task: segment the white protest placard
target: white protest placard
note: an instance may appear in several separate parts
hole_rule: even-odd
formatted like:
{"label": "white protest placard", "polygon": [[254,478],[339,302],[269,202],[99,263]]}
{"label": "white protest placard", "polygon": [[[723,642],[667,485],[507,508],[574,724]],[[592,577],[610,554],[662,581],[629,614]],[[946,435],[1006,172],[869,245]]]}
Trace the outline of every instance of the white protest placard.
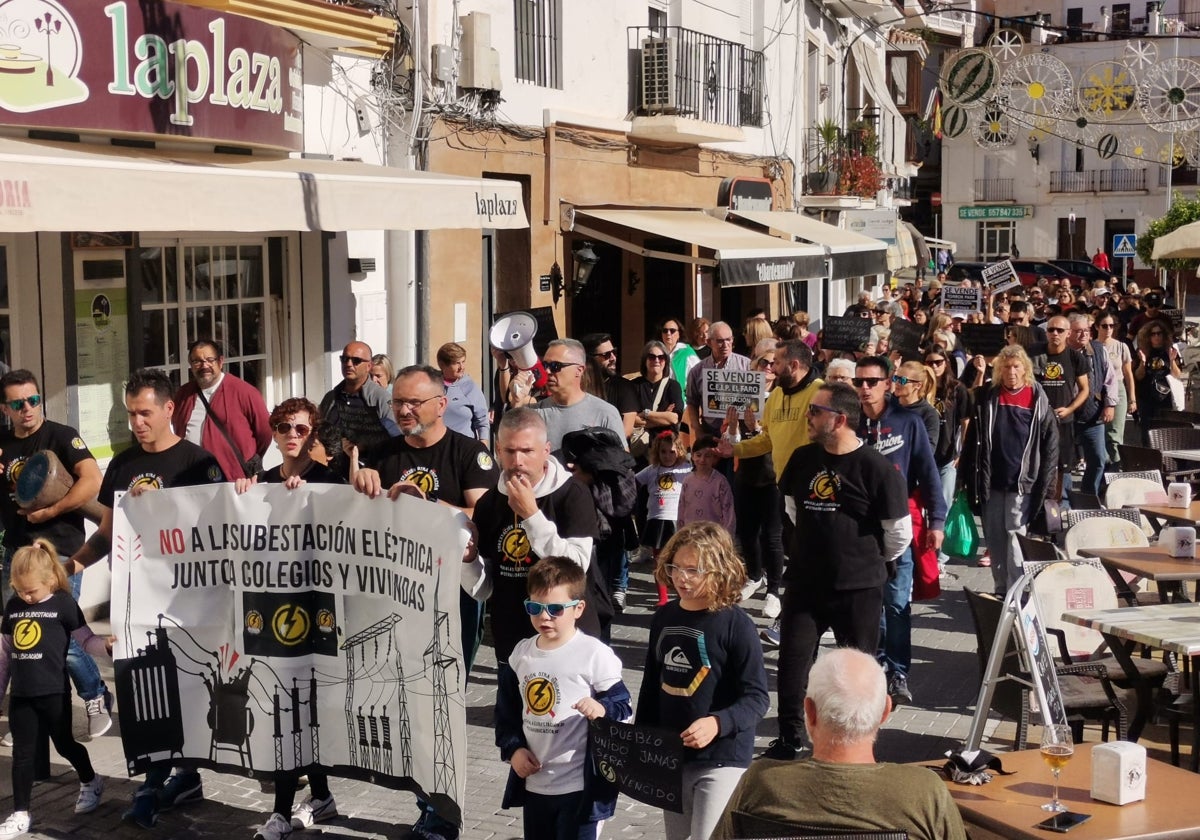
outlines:
{"label": "white protest placard", "polygon": [[231,483],[155,491],[122,499],[114,510],[112,616],[117,693],[122,716],[122,741],[130,774],[141,773],[155,760],[265,778],[278,771],[320,767],[330,774],[420,793],[448,820],[460,818],[465,789],[466,741],[459,603],[461,558],[467,541],[460,515],[443,506],[410,497],[370,499],[346,486],[310,485],[291,491],[280,484],[258,485],[239,497]]}
{"label": "white protest placard", "polygon": [[979,289],[954,286],[944,286],[941,291],[941,304],[944,311],[959,313],[973,313],[981,311],[981,293]]}
{"label": "white protest placard", "polygon": [[1019,277],[1010,259],[987,265],[981,271],[981,275],[984,282],[989,288],[991,294],[998,294],[1007,290],[1021,285]]}
{"label": "white protest placard", "polygon": [[729,406],[736,407],[740,416],[747,405],[751,405],[757,416],[761,417],[766,397],[765,373],[758,371],[741,371],[713,368],[707,368],[702,371],[703,377],[702,385],[703,417],[713,419],[724,419]]}

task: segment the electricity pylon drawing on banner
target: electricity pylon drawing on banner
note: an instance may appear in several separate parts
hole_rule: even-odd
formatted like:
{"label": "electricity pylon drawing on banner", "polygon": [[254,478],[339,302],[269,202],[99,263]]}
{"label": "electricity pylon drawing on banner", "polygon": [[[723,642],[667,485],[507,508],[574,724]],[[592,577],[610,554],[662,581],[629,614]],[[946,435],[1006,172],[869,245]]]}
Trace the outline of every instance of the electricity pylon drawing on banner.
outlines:
{"label": "electricity pylon drawing on banner", "polygon": [[364,645],[385,635],[389,636],[389,649],[395,650],[395,660],[401,754],[400,774],[411,776],[412,768],[409,715],[407,705],[403,664],[399,646],[392,643],[391,632],[402,619],[399,615],[393,614],[348,638],[343,644],[347,665],[345,709],[350,765],[391,772],[392,757],[391,724],[384,705],[382,720],[383,736],[380,740],[380,719],[376,716],[374,704],[368,710],[369,714],[364,716],[362,706],[355,706],[355,674],[365,667]]}
{"label": "electricity pylon drawing on banner", "polygon": [[[445,672],[447,666],[455,666],[457,680],[457,657],[443,654],[441,636],[444,629],[447,636],[446,645],[450,647],[450,633],[449,615],[435,606],[434,637],[424,653],[429,662],[427,666],[431,672],[434,685],[434,791],[453,795],[456,783],[452,739],[450,729],[449,702]],[[433,604],[439,603],[436,585]]]}

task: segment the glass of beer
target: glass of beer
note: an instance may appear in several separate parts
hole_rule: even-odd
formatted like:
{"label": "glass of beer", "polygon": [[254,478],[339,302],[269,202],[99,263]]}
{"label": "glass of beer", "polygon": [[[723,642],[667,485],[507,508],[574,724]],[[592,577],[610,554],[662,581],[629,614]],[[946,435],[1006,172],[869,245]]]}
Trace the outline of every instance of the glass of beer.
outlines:
{"label": "glass of beer", "polygon": [[1059,780],[1060,772],[1074,753],[1074,748],[1070,726],[1061,724],[1051,724],[1044,727],[1040,750],[1042,758],[1050,768],[1054,778],[1054,792],[1053,801],[1042,805],[1041,809],[1052,812],[1063,812],[1068,809],[1059,802]]}

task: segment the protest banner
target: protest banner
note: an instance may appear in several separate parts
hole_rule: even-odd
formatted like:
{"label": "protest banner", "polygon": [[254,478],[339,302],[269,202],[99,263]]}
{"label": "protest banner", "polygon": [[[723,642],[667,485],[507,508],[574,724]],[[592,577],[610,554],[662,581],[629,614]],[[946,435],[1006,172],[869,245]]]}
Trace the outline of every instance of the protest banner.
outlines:
{"label": "protest banner", "polygon": [[981,271],[981,275],[984,282],[989,288],[989,293],[995,295],[1021,285],[1019,277],[1010,259],[987,265]]}
{"label": "protest banner", "polygon": [[728,406],[736,407],[740,416],[747,405],[752,406],[756,415],[761,417],[766,397],[765,374],[760,371],[742,371],[714,368],[706,368],[702,372],[703,417],[724,420]]}
{"label": "protest banner", "polygon": [[941,291],[941,305],[944,311],[955,313],[975,313],[981,311],[981,293],[979,289],[954,286],[944,286]]}
{"label": "protest banner", "polygon": [[683,812],[682,801],[684,750],[680,735],[668,731],[625,723],[604,717],[591,720],[589,726],[589,738],[591,754],[598,776],[629,797],[654,807],[679,813]]}
{"label": "protest banner", "polygon": [[459,823],[465,789],[466,739],[459,605],[461,559],[466,542],[462,515],[413,497],[370,499],[345,486],[309,485],[293,491],[281,485],[259,485],[238,496],[230,484],[162,490],[122,498],[114,510],[112,606],[115,667],[123,746],[130,774],[142,773],[156,760],[267,779],[276,771],[321,768],[327,773],[421,794],[448,820]]}
{"label": "protest banner", "polygon": [[925,328],[912,322],[901,319],[895,319],[892,324],[889,339],[890,347],[903,353],[918,353],[920,345],[925,333]]}
{"label": "protest banner", "polygon": [[821,337],[821,347],[828,350],[859,352],[870,340],[870,333],[872,325],[872,320],[868,318],[830,316],[825,319]]}
{"label": "protest banner", "polygon": [[996,355],[1007,343],[1005,325],[995,324],[974,324],[964,323],[962,326],[961,341],[969,353],[989,357]]}

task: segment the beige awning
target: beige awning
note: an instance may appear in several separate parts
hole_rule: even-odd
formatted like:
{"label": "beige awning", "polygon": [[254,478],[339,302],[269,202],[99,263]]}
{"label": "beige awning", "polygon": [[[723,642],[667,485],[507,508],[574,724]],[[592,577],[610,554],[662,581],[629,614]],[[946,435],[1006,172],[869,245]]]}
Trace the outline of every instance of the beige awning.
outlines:
{"label": "beige awning", "polygon": [[768,229],[776,234],[803,240],[824,247],[831,260],[830,279],[835,280],[882,273],[887,270],[887,243],[855,232],[842,229],[794,212],[755,210],[730,210],[730,214],[747,220]]}
{"label": "beige awning", "polygon": [[283,231],[426,230],[450,228],[527,228],[521,185],[517,181],[463,178],[358,163],[294,158],[273,159],[236,155],[142,149],[74,143],[44,143],[0,137],[0,232],[69,231]]}
{"label": "beige awning", "polygon": [[[722,287],[818,279],[826,276],[825,253],[823,248],[789,242],[717,219],[701,210],[677,209],[617,209],[576,207],[568,230],[645,256],[717,267]],[[623,236],[620,227],[692,245],[711,252],[712,256],[690,256],[648,249]],[[619,227],[607,232],[596,227],[597,222]]]}

